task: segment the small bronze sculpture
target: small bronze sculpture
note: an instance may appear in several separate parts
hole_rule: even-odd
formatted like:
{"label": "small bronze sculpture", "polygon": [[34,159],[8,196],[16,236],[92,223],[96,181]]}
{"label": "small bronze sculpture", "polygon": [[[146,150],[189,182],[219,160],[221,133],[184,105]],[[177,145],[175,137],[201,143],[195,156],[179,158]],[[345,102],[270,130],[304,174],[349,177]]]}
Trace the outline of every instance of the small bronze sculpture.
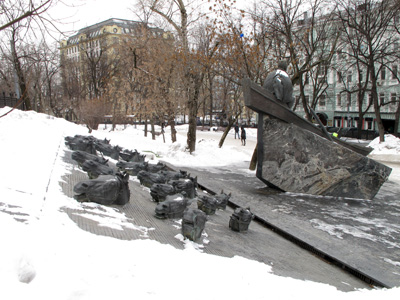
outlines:
{"label": "small bronze sculpture", "polygon": [[248,230],[249,225],[254,216],[253,215],[250,211],[250,208],[236,208],[234,212],[230,218],[229,227],[231,229],[234,231],[240,232],[244,232]]}
{"label": "small bronze sculpture", "polygon": [[185,210],[188,204],[188,199],[183,196],[184,195],[178,194],[173,195],[167,196],[165,201],[161,202],[156,206],[155,211],[155,215],[156,217],[161,219],[170,218],[182,218]]}
{"label": "small bronze sculpture", "polygon": [[148,170],[148,162],[133,162],[123,161],[119,161],[116,163],[116,167],[117,165],[119,171],[124,171],[128,173],[129,175],[133,176],[137,176],[138,173],[143,170],[146,171]]}
{"label": "small bronze sculpture", "polygon": [[223,191],[223,189],[220,194],[214,196],[217,202],[217,207],[218,209],[225,210],[231,196],[231,193],[227,194],[226,195]]}
{"label": "small bronze sculpture", "polygon": [[178,180],[182,178],[188,178],[189,176],[187,172],[188,171],[184,171],[180,170],[179,172],[174,171],[162,170],[157,173],[159,173],[166,177],[167,182],[168,181],[173,180]]}
{"label": "small bronze sculpture", "polygon": [[104,165],[107,165],[108,161],[108,159],[103,158],[105,157],[100,157],[96,155],[83,151],[79,150],[75,151],[73,151],[71,155],[71,158],[77,162],[79,166],[82,166],[83,162],[87,160],[92,160]]}
{"label": "small bronze sculpture", "polygon": [[129,162],[144,162],[145,160],[145,155],[140,154],[137,150],[133,151],[128,150],[124,150],[124,151],[119,153],[120,156],[124,161]]}
{"label": "small bronze sculpture", "polygon": [[78,150],[86,152],[92,154],[96,155],[95,142],[95,138],[90,136],[75,135],[74,137],[70,137],[70,136],[65,137],[65,144],[72,150]]}
{"label": "small bronze sculpture", "polygon": [[214,197],[207,195],[200,195],[198,198],[197,204],[199,209],[206,213],[207,215],[211,215],[215,214],[217,207],[217,201]]}
{"label": "small bronze sculpture", "polygon": [[94,179],[98,177],[100,175],[112,175],[115,173],[113,169],[107,165],[102,164],[98,162],[91,160],[85,160],[81,165],[83,171],[87,172],[88,175],[90,179]]}
{"label": "small bronze sculpture", "polygon": [[114,146],[110,145],[108,140],[105,141],[97,140],[95,144],[95,146],[96,150],[102,153],[103,155],[108,156],[116,160],[120,159],[119,158],[119,153],[121,152],[122,148],[118,146]]}
{"label": "small bronze sculpture", "polygon": [[150,190],[150,194],[155,202],[161,202],[166,200],[166,196],[180,193],[184,195],[188,198],[193,199],[196,195],[196,186],[194,180],[197,180],[197,178],[193,179],[185,179],[169,181],[168,183],[155,183],[151,186]]}
{"label": "small bronze sculpture", "polygon": [[159,173],[154,173],[142,170],[138,173],[137,177],[139,180],[141,185],[143,185],[149,188],[151,188],[152,185],[156,183],[166,183],[166,177]]}
{"label": "small bronze sculpture", "polygon": [[207,218],[206,213],[198,209],[187,208],[184,212],[183,218],[182,221],[182,235],[192,241],[196,241],[200,238],[203,231],[205,227],[205,225]]}
{"label": "small bronze sculpture", "polygon": [[80,202],[93,202],[104,205],[110,205],[114,204],[119,205],[123,205],[129,202],[130,198],[129,181],[129,174],[118,173],[115,175],[100,175],[97,179],[89,180],[84,181],[80,182],[74,186],[74,191],[77,195],[73,197]]}

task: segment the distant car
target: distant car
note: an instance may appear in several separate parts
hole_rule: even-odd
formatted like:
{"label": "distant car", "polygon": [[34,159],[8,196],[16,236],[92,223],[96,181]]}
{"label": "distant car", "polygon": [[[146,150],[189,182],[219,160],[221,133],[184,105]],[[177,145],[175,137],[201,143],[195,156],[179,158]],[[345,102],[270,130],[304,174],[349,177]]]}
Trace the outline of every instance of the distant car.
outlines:
{"label": "distant car", "polygon": [[331,133],[336,132],[336,133],[339,132],[340,128],[339,127],[335,127],[330,126],[326,127],[326,130]]}

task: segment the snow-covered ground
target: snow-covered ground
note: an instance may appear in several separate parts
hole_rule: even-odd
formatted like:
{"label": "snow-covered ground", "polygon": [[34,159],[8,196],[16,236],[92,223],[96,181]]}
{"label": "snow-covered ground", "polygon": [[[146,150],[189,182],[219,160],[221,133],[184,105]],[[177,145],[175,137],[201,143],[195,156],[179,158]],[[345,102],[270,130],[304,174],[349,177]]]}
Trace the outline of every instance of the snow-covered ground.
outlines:
{"label": "snow-covered ground", "polygon": [[[63,162],[65,146],[63,138],[77,134],[88,135],[86,128],[43,114],[15,110],[0,119],[0,280],[0,299],[167,299],[364,299],[400,299],[400,288],[367,290],[344,293],[331,286],[317,283],[275,276],[267,265],[240,257],[226,258],[201,253],[192,242],[186,242],[184,251],[149,240],[139,240],[125,241],[91,234],[78,228],[60,208],[75,208],[81,204],[63,194],[60,186],[61,176],[69,172],[69,166]],[[161,159],[175,165],[211,167],[228,165],[250,160],[256,141],[256,129],[247,129],[247,146],[241,146],[240,140],[235,140],[232,129],[222,149],[217,146],[222,132],[198,131],[196,151],[192,156],[185,149],[187,126],[178,126],[178,142],[171,144],[167,126],[166,144],[160,135],[153,141],[150,136],[144,137],[143,128],[130,126],[111,132],[103,127],[93,133],[94,137],[111,139],[111,144],[148,154],[148,159],[156,162]],[[374,158],[383,157],[395,166],[400,159],[400,140],[388,135],[384,144],[372,142]],[[390,179],[399,181],[399,168],[394,168]],[[2,108],[0,116],[8,112],[11,108]],[[108,210],[112,214],[118,217],[118,211]],[[103,226],[108,226],[106,217]]]}

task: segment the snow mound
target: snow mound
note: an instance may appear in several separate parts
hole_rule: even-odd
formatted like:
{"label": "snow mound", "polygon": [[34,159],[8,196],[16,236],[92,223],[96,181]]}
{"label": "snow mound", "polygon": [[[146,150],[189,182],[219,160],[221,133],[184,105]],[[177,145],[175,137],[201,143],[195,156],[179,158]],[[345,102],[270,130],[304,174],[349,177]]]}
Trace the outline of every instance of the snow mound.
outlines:
{"label": "snow mound", "polygon": [[369,154],[400,154],[400,139],[390,134],[386,134],[385,137],[385,141],[381,143],[380,144],[379,137],[375,138],[369,145],[370,148],[371,146],[374,150]]}

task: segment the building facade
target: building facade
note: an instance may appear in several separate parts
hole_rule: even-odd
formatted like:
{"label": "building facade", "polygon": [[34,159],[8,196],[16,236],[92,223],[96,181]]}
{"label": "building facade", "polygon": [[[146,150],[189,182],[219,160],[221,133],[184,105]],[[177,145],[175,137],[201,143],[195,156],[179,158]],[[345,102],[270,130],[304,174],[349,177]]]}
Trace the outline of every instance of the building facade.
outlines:
{"label": "building facade", "polygon": [[[360,123],[363,130],[378,132],[378,128],[371,93],[372,89],[371,72],[366,68],[375,69],[372,73],[376,80],[376,87],[381,118],[385,132],[396,134],[400,132],[396,121],[396,112],[399,106],[400,94],[400,78],[398,73],[399,63],[399,49],[400,37],[394,25],[400,22],[399,10],[393,11],[393,16],[389,13],[391,1],[382,2],[371,2],[360,6],[357,2],[349,2],[351,7],[347,10],[340,10],[333,14],[325,16],[313,23],[313,27],[307,27],[307,14],[305,14],[304,20],[299,29],[305,31],[314,32],[310,39],[325,37],[313,50],[316,58],[311,61],[317,65],[317,72],[303,74],[305,78],[304,93],[307,103],[316,103],[315,110],[326,119],[326,126],[340,128],[356,128]],[[362,21],[367,17],[378,22],[382,21],[379,31],[367,22]],[[298,114],[304,116],[304,111],[301,103],[295,108]],[[364,106],[360,109],[364,112],[363,119],[359,121],[359,102]],[[294,95],[299,99],[300,91],[299,86],[294,86]],[[383,14],[389,20],[385,23],[380,19]],[[321,92],[315,91],[322,86]],[[332,17],[328,21],[324,17]],[[317,64],[319,59],[322,64]],[[373,68],[370,66],[373,60]],[[308,82],[308,76],[312,79]],[[311,98],[315,95],[316,99]]]}
{"label": "building facade", "polygon": [[[351,127],[357,127],[359,120],[357,94],[346,91],[345,84],[350,85],[354,82],[356,84],[355,72],[347,71],[346,83],[344,83],[340,73],[332,69],[327,73],[327,88],[324,94],[319,96],[316,108],[316,112],[325,116],[327,120],[326,126],[342,128]],[[387,132],[392,133],[395,131],[395,115],[400,94],[400,85],[395,75],[390,73],[386,70],[382,69],[379,75],[378,88],[379,101],[381,104],[388,103],[381,107],[381,115],[384,127]],[[375,113],[373,107],[371,93],[367,92],[363,102],[363,111],[369,107],[362,121],[362,130],[369,130],[378,131],[375,121]],[[312,93],[311,86],[305,85],[305,91],[306,97],[310,102]],[[302,106],[298,105],[296,111],[300,116],[304,112]],[[294,86],[294,93],[295,97],[299,97],[298,86]]]}
{"label": "building facade", "polygon": [[[77,33],[65,40],[60,41],[59,46],[62,78],[64,90],[64,97],[69,101],[70,111],[75,111],[75,115],[86,110],[86,114],[95,107],[103,106],[102,112],[98,111],[96,114],[125,116],[134,114],[134,105],[128,105],[124,95],[124,88],[121,84],[121,78],[126,78],[128,69],[124,60],[130,45],[134,45],[141,38],[159,38],[173,41],[173,35],[159,28],[151,27],[142,22],[114,18],[80,29]],[[90,101],[95,102],[97,98],[98,105],[84,108],[84,105],[88,106]],[[70,120],[74,120],[74,116],[65,116]]]}
{"label": "building facade", "polygon": [[[88,51],[99,57],[101,51],[107,49],[110,53],[114,51],[115,53],[116,46],[120,43],[122,39],[128,36],[141,36],[144,23],[135,21],[112,18],[90,26],[81,29],[74,35],[65,40],[60,40],[60,57],[65,58],[79,60],[84,51]],[[150,28],[150,29],[154,36],[165,38],[173,38],[171,33],[170,33],[158,28]]]}

